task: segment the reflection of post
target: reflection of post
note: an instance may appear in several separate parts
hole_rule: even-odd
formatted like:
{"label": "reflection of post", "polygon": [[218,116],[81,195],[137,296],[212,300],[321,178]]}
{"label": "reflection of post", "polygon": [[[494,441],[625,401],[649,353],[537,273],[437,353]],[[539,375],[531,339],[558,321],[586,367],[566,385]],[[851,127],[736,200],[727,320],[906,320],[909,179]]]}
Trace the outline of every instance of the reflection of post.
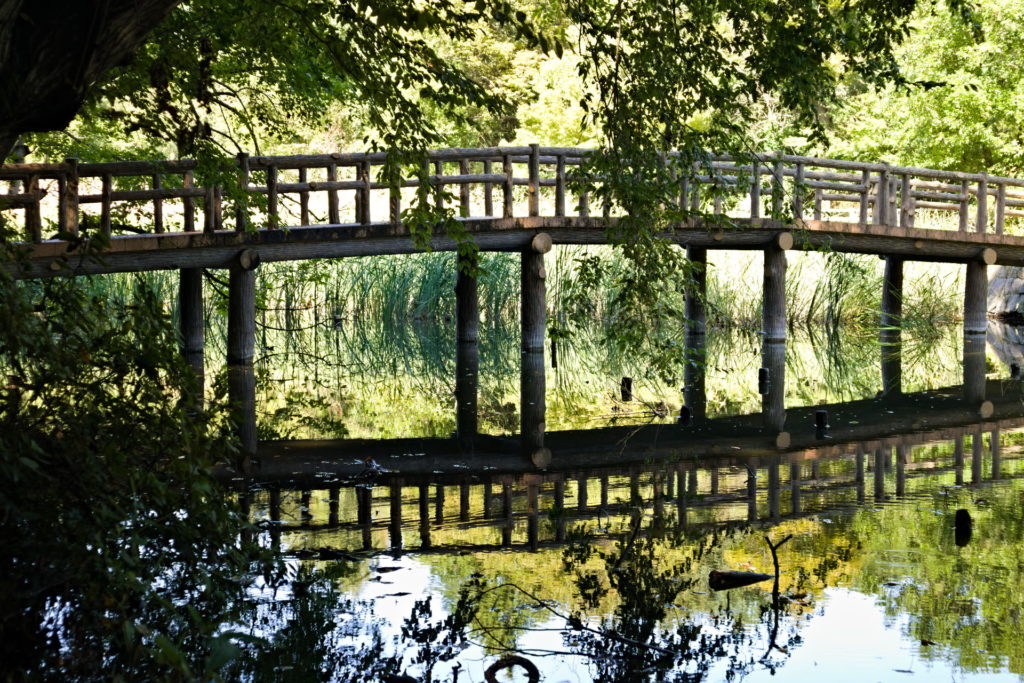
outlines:
{"label": "reflection of post", "polygon": [[687,492],[689,496],[693,497],[697,495],[698,489],[698,473],[695,465],[691,465],[687,472]]}
{"label": "reflection of post", "polygon": [[790,484],[791,506],[792,514],[796,516],[802,513],[801,496],[801,464],[798,462],[792,462],[790,465]]}
{"label": "reflection of post", "polygon": [[271,545],[275,550],[279,551],[281,539],[281,529],[280,525],[281,515],[281,493],[279,488],[271,488],[269,491],[269,505]]}
{"label": "reflection of post", "polygon": [[401,549],[403,544],[402,533],[402,488],[400,483],[396,481],[391,484],[389,492],[389,525],[390,547],[393,549]]}
{"label": "reflection of post", "polygon": [[460,485],[460,521],[468,521],[470,517],[470,486],[469,482],[462,482]]}
{"label": "reflection of post", "polygon": [[719,470],[717,466],[709,466],[710,484],[710,494],[719,494]]}
{"label": "reflection of post", "polygon": [[502,515],[505,521],[502,527],[502,547],[510,547],[512,538],[513,524],[512,485],[507,483],[502,485]]}
{"label": "reflection of post", "polygon": [[537,550],[539,542],[539,527],[538,512],[539,482],[531,478],[526,481],[527,495],[527,504],[528,542],[531,550]]}
{"label": "reflection of post", "polygon": [[901,497],[905,495],[905,466],[908,462],[908,458],[909,452],[905,446],[899,445],[896,448],[896,496]]}
{"label": "reflection of post", "polygon": [[630,472],[629,483],[630,498],[628,503],[631,505],[640,505],[640,496],[639,473],[634,467]]}
{"label": "reflection of post", "polygon": [[600,478],[600,507],[607,508],[609,499],[609,481],[607,475],[602,475]]}
{"label": "reflection of post", "polygon": [[587,479],[585,475],[581,475],[577,477],[577,507],[580,514],[584,513],[588,506],[588,498]]}
{"label": "reflection of post", "polygon": [[440,484],[436,484],[435,507],[435,523],[440,524],[444,523],[445,491],[444,486]]}
{"label": "reflection of post", "polygon": [[234,421],[237,426],[240,443],[240,467],[244,470],[250,467],[257,450],[255,392],[255,378],[253,368],[255,337],[255,298],[256,268],[259,262],[258,256],[249,249],[242,251],[232,264],[229,272],[228,335],[227,355],[229,394]]}
{"label": "reflection of post", "polygon": [[963,387],[964,397],[968,402],[974,404],[983,402],[985,398],[985,382],[986,360],[985,350],[986,342],[984,335],[968,334],[965,327],[963,361],[964,383]]}
{"label": "reflection of post", "polygon": [[457,407],[456,411],[457,433],[460,440],[464,445],[470,445],[478,430],[477,397],[479,356],[478,351],[478,337],[479,319],[477,279],[475,271],[477,265],[475,256],[464,256],[460,254],[457,261],[456,304],[456,336],[457,344],[456,367],[456,395]]}
{"label": "reflection of post", "polygon": [[336,486],[329,487],[329,518],[328,522],[329,526],[337,526],[339,522],[340,494],[340,487]]}
{"label": "reflection of post", "polygon": [[901,345],[903,271],[903,258],[888,255],[885,260],[885,270],[881,303],[880,338],[883,394],[888,395],[900,394],[902,390]]}
{"label": "reflection of post", "polygon": [[419,486],[418,495],[418,503],[420,544],[422,548],[430,548],[432,544],[430,532],[430,509],[429,500],[430,498],[429,485],[423,484]]}
{"label": "reflection of post", "polygon": [[982,481],[983,445],[983,432],[979,429],[974,432],[972,436],[972,442],[971,481],[972,485],[979,485]]}
{"label": "reflection of post", "polygon": [[875,457],[873,469],[874,481],[875,499],[880,501],[885,499],[885,476],[886,462],[889,458],[888,454],[889,448],[879,448],[875,450]]}
{"label": "reflection of post", "polygon": [[545,415],[545,388],[544,345],[546,322],[546,271],[544,265],[544,254],[551,249],[551,238],[542,233],[535,236],[530,247],[523,251],[521,259],[521,398],[520,407],[522,448],[525,456],[529,458],[539,467],[546,467],[550,460],[550,454],[544,447]]}
{"label": "reflection of post", "polygon": [[489,479],[483,483],[483,516],[485,519],[491,517],[491,509],[492,487],[491,481]]}
{"label": "reflection of post", "polygon": [[772,457],[767,465],[768,483],[768,495],[769,515],[772,520],[778,520],[781,514],[780,507],[781,490],[780,465],[777,457]]}
{"label": "reflection of post", "polygon": [[560,480],[555,482],[554,487],[555,530],[556,537],[555,540],[561,542],[565,540],[565,523],[564,504],[565,486],[564,481]]}
{"label": "reflection of post", "polygon": [[664,502],[663,479],[662,474],[657,472],[653,474],[652,483],[652,493],[654,508],[654,517],[660,524],[664,519]]}
{"label": "reflection of post", "polygon": [[685,337],[687,360],[684,371],[684,403],[689,409],[692,420],[703,420],[706,416],[706,373],[705,369],[706,355],[706,263],[707,249],[699,247],[687,247],[687,257],[695,264],[692,286],[687,289],[685,302],[687,325]]}
{"label": "reflection of post", "polygon": [[855,477],[857,500],[859,503],[863,503],[865,498],[865,478],[864,474],[865,460],[864,452],[857,450],[855,461],[855,469],[856,467]]}
{"label": "reflection of post", "polygon": [[958,487],[964,485],[964,436],[958,436],[954,441],[954,456],[955,482]]}
{"label": "reflection of post", "polygon": [[747,498],[748,512],[747,517],[749,522],[757,521],[757,478],[756,463],[753,461],[747,465],[748,474],[747,483]]}
{"label": "reflection of post", "polygon": [[993,479],[999,479],[1001,476],[1001,453],[1000,430],[995,427],[990,433],[991,469]]}
{"label": "reflection of post", "polygon": [[784,342],[780,343],[765,340],[763,347],[763,367],[767,369],[768,377],[768,384],[767,391],[762,397],[762,409],[764,426],[769,432],[778,434],[783,432],[785,424],[785,364],[786,346]]}
{"label": "reflection of post", "polygon": [[247,486],[244,484],[239,496],[239,513],[244,524],[240,535],[243,546],[252,543],[253,537],[251,523],[251,497]]}
{"label": "reflection of post", "polygon": [[684,488],[681,477],[681,470],[677,476],[678,481],[676,502],[677,506],[677,519],[679,525],[685,527],[688,522],[688,497]]}

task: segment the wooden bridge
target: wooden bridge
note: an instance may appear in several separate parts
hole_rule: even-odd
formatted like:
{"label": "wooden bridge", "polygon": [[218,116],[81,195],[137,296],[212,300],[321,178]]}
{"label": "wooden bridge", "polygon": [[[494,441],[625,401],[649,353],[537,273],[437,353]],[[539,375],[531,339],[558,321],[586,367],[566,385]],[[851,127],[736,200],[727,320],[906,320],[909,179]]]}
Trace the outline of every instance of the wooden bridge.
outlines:
{"label": "wooden bridge", "polygon": [[[522,439],[524,452],[541,465],[551,460],[544,444],[544,349],[546,318],[544,254],[555,244],[601,244],[618,216],[607,206],[592,208],[589,195],[573,193],[572,169],[584,163],[593,150],[534,146],[436,150],[426,157],[433,173],[385,177],[391,166],[383,153],[270,157],[239,155],[227,172],[201,168],[193,161],[27,164],[0,166],[0,218],[22,224],[27,270],[0,263],[19,278],[180,268],[180,309],[184,352],[201,377],[203,370],[202,268],[229,268],[228,378],[246,455],[256,454],[253,363],[255,331],[255,270],[262,262],[417,252],[402,212],[423,182],[443,191],[438,199],[482,250],[522,252]],[[1024,213],[1024,179],[777,154],[738,159],[714,157],[680,177],[678,203],[691,216],[664,235],[687,250],[692,261],[706,263],[708,249],[754,249],[764,251],[764,427],[785,440],[783,408],[786,250],[798,248],[877,254],[886,258],[882,303],[883,385],[887,392],[900,392],[899,332],[904,260],[941,261],[967,264],[964,308],[965,362],[983,365],[988,265],[1024,265],[1024,230],[1011,234]],[[476,435],[476,396],[478,307],[476,280],[460,268],[457,289],[457,419],[460,436]],[[689,346],[703,345],[705,279],[701,273],[688,295]],[[685,382],[693,417],[700,420],[703,379],[693,368]],[[439,229],[430,240],[433,250],[456,250],[456,240]],[[97,256],[86,256],[95,235],[107,243]],[[200,177],[220,178],[221,182],[196,183]],[[978,390],[972,400],[984,400],[983,381]]]}

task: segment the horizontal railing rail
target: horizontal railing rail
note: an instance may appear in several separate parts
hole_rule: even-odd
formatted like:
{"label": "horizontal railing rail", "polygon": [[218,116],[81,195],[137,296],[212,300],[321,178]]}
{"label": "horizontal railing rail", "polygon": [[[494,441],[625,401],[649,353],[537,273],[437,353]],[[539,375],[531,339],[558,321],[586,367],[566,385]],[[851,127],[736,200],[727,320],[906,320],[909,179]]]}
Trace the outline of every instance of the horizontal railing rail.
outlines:
{"label": "horizontal railing rail", "polygon": [[[402,210],[410,199],[405,192],[419,187],[423,176],[432,187],[444,190],[439,201],[462,217],[591,216],[590,196],[573,192],[569,169],[582,163],[594,150],[583,148],[530,146],[436,149],[427,154],[428,173],[402,177],[394,187],[383,174],[386,153],[346,153],[280,156],[239,156],[231,162],[238,181],[232,188],[196,184],[197,162],[189,160],[82,163],[72,158],[63,162],[0,165],[0,214],[10,219],[20,212],[26,242],[77,234],[85,224],[105,235],[261,229],[278,229],[285,226],[349,225],[402,222]],[[1024,218],[1024,179],[784,154],[758,154],[740,159],[716,155],[679,180],[678,206],[692,212],[741,219],[771,218],[782,221],[836,221],[910,228],[923,227],[1004,235],[1008,219]],[[612,218],[615,213],[603,205],[599,215]]]}

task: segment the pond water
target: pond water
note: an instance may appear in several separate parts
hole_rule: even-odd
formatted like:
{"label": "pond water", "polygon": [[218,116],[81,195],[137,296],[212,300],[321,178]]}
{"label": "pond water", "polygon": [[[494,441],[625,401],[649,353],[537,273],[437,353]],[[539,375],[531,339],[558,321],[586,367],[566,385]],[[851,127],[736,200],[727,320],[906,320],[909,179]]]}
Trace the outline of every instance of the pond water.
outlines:
{"label": "pond water", "polygon": [[[882,396],[875,331],[855,337],[800,335],[785,349],[784,444],[776,419],[762,416],[756,371],[763,365],[756,337],[713,332],[707,342],[706,418],[679,423],[683,392],[669,382],[637,381],[639,397],[619,396],[620,376],[644,377],[637,364],[584,363],[593,349],[562,349],[559,368],[549,369],[547,435],[552,460],[540,469],[515,448],[518,389],[514,343],[495,335],[493,355],[481,348],[481,407],[494,407],[472,454],[455,438],[450,355],[410,354],[402,364],[352,362],[352,345],[338,343],[329,381],[307,382],[310,366],[283,360],[266,370],[279,381],[267,389],[269,402],[307,385],[333,399],[277,418],[289,437],[328,438],[340,423],[348,436],[384,435],[391,440],[325,441],[267,444],[253,480],[235,482],[260,539],[280,550],[296,573],[292,584],[256,591],[254,630],[281,642],[279,658],[261,663],[256,679],[485,681],[488,670],[513,653],[527,663],[494,672],[495,681],[526,681],[532,665],[544,681],[762,681],[1020,680],[1024,675],[1024,590],[1024,391],[1010,364],[1020,365],[1013,329],[992,327],[985,362],[961,365],[962,336],[956,327],[904,341],[903,394]],[[709,584],[712,571],[761,572],[767,580],[716,592]],[[777,545],[778,593],[774,593],[771,543]]]}

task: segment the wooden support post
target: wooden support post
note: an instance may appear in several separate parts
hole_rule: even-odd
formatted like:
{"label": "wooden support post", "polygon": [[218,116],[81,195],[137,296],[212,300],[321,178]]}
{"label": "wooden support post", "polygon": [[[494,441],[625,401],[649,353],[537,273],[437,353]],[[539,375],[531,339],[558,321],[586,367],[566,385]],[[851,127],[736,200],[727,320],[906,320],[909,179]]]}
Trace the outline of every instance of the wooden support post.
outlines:
{"label": "wooden support post", "polygon": [[204,351],[205,341],[204,336],[203,273],[199,268],[181,269],[179,276],[179,327],[182,340],[182,352],[187,363],[193,368],[197,379],[193,404],[198,407],[202,405],[204,390]]}
{"label": "wooden support post", "polygon": [[236,232],[244,232],[248,229],[249,218],[248,192],[250,184],[250,161],[249,154],[241,151],[237,156],[237,161],[239,169],[239,174],[240,194],[235,207],[235,214]]}
{"label": "wooden support post", "polygon": [[748,475],[746,484],[747,494],[747,518],[748,522],[754,522],[758,520],[757,499],[757,463],[755,459],[747,464]]}
{"label": "wooden support post", "polygon": [[988,285],[987,266],[985,261],[979,259],[970,261],[966,265],[965,289],[964,302],[964,331],[966,335],[975,334],[984,335],[987,330],[987,299]]}
{"label": "wooden support post", "polygon": [[981,233],[986,233],[988,226],[988,178],[987,173],[982,173],[982,178],[978,183],[977,199],[978,203],[977,207],[976,228],[976,232]]}
{"label": "wooden support post", "polygon": [[371,206],[372,192],[372,165],[368,158],[360,162],[358,167],[359,179],[362,183],[361,187],[357,191],[359,210],[358,222],[365,225],[372,222],[372,210]]}
{"label": "wooden support post", "polygon": [[707,249],[699,247],[687,247],[687,255],[695,267],[692,288],[687,290],[685,303],[687,323],[685,342],[688,361],[684,368],[684,405],[689,411],[689,416],[695,421],[702,421],[706,416],[706,374],[705,370],[706,354],[706,279]]}
{"label": "wooden support post", "polygon": [[524,455],[529,458],[539,467],[546,467],[551,458],[550,451],[544,447],[545,415],[545,387],[544,344],[546,324],[546,273],[544,265],[544,255],[551,247],[550,237],[541,232],[533,239],[533,244],[522,252],[521,272],[521,436]]}
{"label": "wooden support post", "polygon": [[964,397],[970,404],[979,406],[982,411],[985,407],[986,381],[985,375],[986,371],[986,338],[984,334],[968,334],[965,329],[963,355],[963,363],[964,381],[963,385]]}
{"label": "wooden support post", "polygon": [[762,415],[764,427],[771,434],[776,436],[776,445],[783,448],[788,447],[789,443],[789,435],[784,431],[786,415],[785,410],[785,369],[786,347],[785,342],[776,342],[765,340],[762,349],[762,363],[768,374],[769,384],[767,392],[762,395]]}
{"label": "wooden support post", "polygon": [[463,446],[471,447],[478,430],[478,413],[477,408],[479,355],[478,348],[479,313],[478,300],[478,284],[476,274],[476,256],[464,256],[460,254],[457,261],[456,293],[456,403],[456,421],[458,437]]}
{"label": "wooden support post", "polygon": [[396,550],[403,548],[402,525],[402,488],[400,483],[396,482],[392,482],[389,487],[389,545],[391,549]]}
{"label": "wooden support post", "polygon": [[244,469],[257,452],[255,392],[255,380],[253,367],[255,340],[255,295],[256,269],[259,264],[258,254],[246,248],[238,254],[230,268],[229,282],[227,359],[229,387],[229,399],[232,405],[232,413],[239,435],[241,464]]}
{"label": "wooden support post", "polygon": [[470,517],[470,483],[466,481],[460,483],[459,488],[460,497],[459,500],[459,515],[460,521],[468,521]]}
{"label": "wooden support post", "polygon": [[340,496],[340,487],[336,485],[329,487],[328,492],[329,509],[328,524],[329,526],[334,527],[339,524]]}
{"label": "wooden support post", "polygon": [[903,259],[894,255],[885,258],[885,266],[881,304],[880,334],[882,389],[884,395],[899,395],[902,391],[901,383],[902,379],[901,334],[902,316]]}
{"label": "wooden support post", "polygon": [[582,514],[588,509],[588,498],[587,477],[584,475],[578,475],[576,484],[577,498],[577,508],[579,513]]}
{"label": "wooden support post", "polygon": [[779,520],[781,513],[781,504],[780,506],[781,491],[780,466],[778,456],[771,457],[766,467],[768,478],[768,496],[769,518],[775,521]]}
{"label": "wooden support post", "polygon": [[42,224],[40,204],[40,195],[39,180],[38,176],[34,174],[30,174],[26,181],[25,192],[33,196],[34,200],[25,207],[25,219],[26,231],[29,241],[38,243],[42,241]]}
{"label": "wooden support post", "polygon": [[687,289],[685,299],[685,312],[687,323],[687,331],[703,335],[706,331],[706,297],[707,275],[707,249],[703,247],[688,246],[686,250],[688,259],[693,266],[693,275],[692,286]]}
{"label": "wooden support post", "polygon": [[445,518],[445,490],[443,484],[437,484],[435,491],[435,523],[442,524]]}
{"label": "wooden support post", "polygon": [[785,283],[787,263],[785,249],[774,243],[764,248],[763,287],[763,332],[765,341],[785,341],[787,334]]}
{"label": "wooden support post", "polygon": [[429,485],[425,484],[421,484],[418,488],[419,535],[421,548],[427,549],[432,547],[430,523],[429,494]]}
{"label": "wooden support post", "polygon": [[502,484],[502,515],[505,521],[502,526],[502,535],[501,546],[506,548],[511,546],[512,536],[514,525],[512,503],[512,486],[509,484]]}

